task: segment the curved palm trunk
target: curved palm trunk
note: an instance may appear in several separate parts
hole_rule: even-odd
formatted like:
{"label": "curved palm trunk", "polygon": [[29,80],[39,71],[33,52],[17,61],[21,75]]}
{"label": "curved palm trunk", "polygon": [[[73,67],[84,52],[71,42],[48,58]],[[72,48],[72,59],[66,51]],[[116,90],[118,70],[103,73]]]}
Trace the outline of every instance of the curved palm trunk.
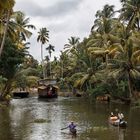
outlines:
{"label": "curved palm trunk", "polygon": [[128,77],[127,75],[128,79],[128,83],[129,93],[129,97],[131,100],[133,96],[132,95],[132,86],[130,76],[129,71],[128,73]]}
{"label": "curved palm trunk", "polygon": [[105,54],[106,64],[106,70],[108,67],[108,54]]}
{"label": "curved palm trunk", "polygon": [[51,74],[51,60],[50,63],[50,77],[52,77]]}
{"label": "curved palm trunk", "polygon": [[5,26],[4,33],[1,44],[0,49],[0,57],[1,57],[4,46],[5,41],[8,27],[10,16],[10,11],[8,11],[7,16],[6,25]]}
{"label": "curved palm trunk", "polygon": [[12,81],[12,79],[11,79],[6,82],[8,83],[6,83],[4,88],[3,88],[1,96],[3,97],[10,93]]}
{"label": "curved palm trunk", "polygon": [[51,52],[49,53],[50,57],[50,76],[52,79],[51,70]]}
{"label": "curved palm trunk", "polygon": [[63,79],[63,62],[62,60],[61,72],[61,76]]}
{"label": "curved palm trunk", "polygon": [[140,31],[140,29],[139,20],[137,20],[138,31]]}
{"label": "curved palm trunk", "polygon": [[41,42],[41,60],[42,68],[43,76],[43,80],[45,77],[45,70],[44,66],[43,53],[43,44]]}

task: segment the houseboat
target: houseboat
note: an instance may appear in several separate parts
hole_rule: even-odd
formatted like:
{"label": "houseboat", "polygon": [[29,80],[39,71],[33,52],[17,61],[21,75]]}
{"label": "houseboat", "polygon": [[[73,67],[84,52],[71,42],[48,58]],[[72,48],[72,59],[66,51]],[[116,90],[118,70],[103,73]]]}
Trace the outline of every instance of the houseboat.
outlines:
{"label": "houseboat", "polygon": [[42,79],[38,81],[38,97],[41,98],[56,98],[58,95],[58,86],[56,84],[56,79]]}

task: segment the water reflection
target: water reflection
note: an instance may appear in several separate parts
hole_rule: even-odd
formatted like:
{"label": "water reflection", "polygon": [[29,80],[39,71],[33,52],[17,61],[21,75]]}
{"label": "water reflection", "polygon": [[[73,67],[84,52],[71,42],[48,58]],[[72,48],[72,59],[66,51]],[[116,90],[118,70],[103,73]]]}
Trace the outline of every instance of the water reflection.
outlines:
{"label": "water reflection", "polygon": [[[0,140],[137,140],[140,136],[140,118],[135,116],[140,116],[140,109],[134,110],[130,110],[129,106],[115,104],[99,103],[91,103],[87,100],[80,98],[65,98],[61,97],[57,99],[51,100],[40,100],[36,97],[32,98],[22,99],[13,99],[9,108],[2,110],[0,108]],[[108,114],[116,109],[117,108],[123,112],[128,123],[128,127],[125,129],[120,129],[116,127],[109,126],[108,121]],[[78,132],[77,137],[73,137],[68,130],[61,131],[61,127],[62,128],[68,125],[71,120],[76,121]],[[37,122],[35,121],[40,119],[46,120],[43,122]]]}
{"label": "water reflection", "polygon": [[119,136],[118,140],[124,140],[125,138],[126,129],[119,129],[119,135],[117,136]]}

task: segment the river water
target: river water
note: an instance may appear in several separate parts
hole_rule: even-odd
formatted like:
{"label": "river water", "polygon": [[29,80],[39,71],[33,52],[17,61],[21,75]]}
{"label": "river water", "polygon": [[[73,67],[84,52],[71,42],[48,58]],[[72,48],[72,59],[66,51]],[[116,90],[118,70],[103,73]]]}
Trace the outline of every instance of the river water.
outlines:
{"label": "river water", "polygon": [[[101,102],[95,103],[88,100],[90,99],[76,98],[69,98],[59,97],[56,99],[44,100],[40,100],[36,97],[29,97],[31,98],[17,99],[13,99],[8,107],[3,108],[5,109],[0,109],[0,140],[140,140],[140,108],[134,108],[136,109],[131,108],[127,105],[115,104],[110,104]],[[128,127],[125,129],[119,129],[118,127],[110,126],[108,123],[108,115],[111,113],[109,112],[119,110],[123,112],[125,116],[125,118],[128,123]],[[60,129],[67,126],[71,121],[75,122],[77,126],[77,136],[75,137],[71,135],[67,129],[63,130]],[[43,120],[43,122],[37,121],[38,120]]]}

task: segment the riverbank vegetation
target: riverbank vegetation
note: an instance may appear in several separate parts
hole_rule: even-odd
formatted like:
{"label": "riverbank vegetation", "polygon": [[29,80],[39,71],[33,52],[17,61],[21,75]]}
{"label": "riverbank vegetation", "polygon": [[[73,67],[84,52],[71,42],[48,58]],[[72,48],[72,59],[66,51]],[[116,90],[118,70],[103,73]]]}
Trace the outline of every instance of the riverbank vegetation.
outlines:
{"label": "riverbank vegetation", "polygon": [[[36,87],[36,80],[40,78],[48,78],[52,77],[56,78],[61,89],[73,91],[73,93],[80,92],[84,93],[89,96],[96,98],[103,95],[109,95],[109,98],[114,99],[119,99],[123,101],[129,102],[137,100],[140,95],[140,42],[140,6],[139,8],[140,2],[137,0],[121,0],[122,8],[116,10],[113,5],[106,5],[100,10],[96,11],[95,19],[89,36],[80,41],[78,37],[73,36],[68,39],[68,43],[64,45],[64,49],[59,58],[55,57],[53,61],[51,61],[51,54],[54,50],[54,46],[49,44],[46,48],[49,53],[44,60],[42,50],[41,55],[42,61],[41,65],[29,54],[27,45],[30,44],[25,40],[30,37],[32,33],[29,30],[29,28],[35,29],[34,26],[29,24],[28,20],[22,12],[15,12],[12,10],[13,4],[11,6],[11,12],[9,13],[9,6],[7,9],[6,5],[0,5],[3,9],[4,13],[0,12],[0,40],[2,52],[0,59],[0,86],[1,96],[4,97],[12,91],[12,88],[22,88],[23,90],[27,87]],[[49,32],[47,28],[43,28],[38,32],[39,34],[37,40],[41,42],[41,51],[43,46],[49,42]],[[8,14],[8,19],[3,16]],[[5,41],[4,46],[2,45],[4,39]]]}

